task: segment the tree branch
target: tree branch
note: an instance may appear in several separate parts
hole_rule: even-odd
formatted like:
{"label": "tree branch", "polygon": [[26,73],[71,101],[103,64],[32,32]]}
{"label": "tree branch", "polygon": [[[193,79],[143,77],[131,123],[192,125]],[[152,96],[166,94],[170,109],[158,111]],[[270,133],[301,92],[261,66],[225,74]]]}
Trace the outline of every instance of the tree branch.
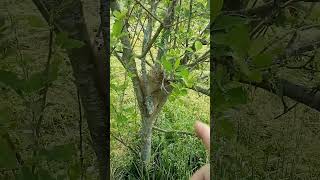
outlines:
{"label": "tree branch", "polygon": [[195,91],[203,94],[207,96],[210,96],[210,89],[206,89],[202,87],[198,86],[194,86],[190,88],[188,88],[194,90]]}
{"label": "tree branch", "polygon": [[[295,84],[287,80],[281,79],[276,79],[276,81],[281,82],[282,89],[279,91],[282,91],[284,96],[291,98],[291,99],[317,110],[318,111],[320,111],[320,93],[316,92],[314,92],[314,89],[310,88],[300,85]],[[276,94],[278,90],[274,87],[272,83],[271,83],[266,80],[260,83],[256,83],[250,82],[244,80],[240,80],[241,83],[245,83],[246,84],[255,86]]]}
{"label": "tree branch", "polygon": [[[133,84],[134,91],[138,102],[138,106],[141,113],[145,113],[146,111],[144,103],[144,98],[140,83],[139,75],[137,70],[134,53],[133,54],[132,46],[130,43],[130,39],[128,36],[128,29],[127,24],[125,24],[123,30],[125,34],[125,35],[120,37],[121,42],[123,45],[123,54],[121,58],[121,62],[123,63],[125,69],[132,74],[131,80]],[[113,11],[117,11],[121,12],[120,7],[117,1],[115,0],[111,0],[110,4],[112,12]]]}
{"label": "tree branch", "polygon": [[137,56],[137,57],[141,59],[145,57],[148,52],[148,50],[149,52],[151,48],[154,43],[160,34],[164,27],[162,24],[161,24],[156,31],[154,35],[150,41],[141,55]]}
{"label": "tree branch", "polygon": [[119,137],[119,138],[111,133],[109,134],[116,140],[126,147],[138,157],[139,157],[139,154],[136,150],[126,143]]}
{"label": "tree branch", "polygon": [[207,51],[201,56],[192,63],[187,65],[189,66],[188,67],[192,68],[193,67],[201,63],[210,57],[210,50]]}
{"label": "tree branch", "polygon": [[173,133],[187,135],[195,136],[195,134],[193,133],[188,132],[184,131],[179,131],[171,130],[167,130],[159,128],[160,127],[153,126],[153,129],[160,132],[167,133]]}
{"label": "tree branch", "polygon": [[[244,15],[255,16],[264,17],[270,13],[272,12],[272,8],[274,7],[274,3],[273,1],[269,1],[269,2],[263,4],[257,7],[252,8],[248,9],[244,9],[237,11],[233,11],[232,13],[242,14]],[[300,2],[319,2],[319,0],[290,0],[281,5],[280,7],[286,6],[293,3]],[[227,14],[231,12],[226,12]]]}
{"label": "tree branch", "polygon": [[149,16],[156,20],[162,25],[163,25],[163,22],[158,18],[144,6],[140,1],[136,0],[133,0],[140,5],[148,14]]}

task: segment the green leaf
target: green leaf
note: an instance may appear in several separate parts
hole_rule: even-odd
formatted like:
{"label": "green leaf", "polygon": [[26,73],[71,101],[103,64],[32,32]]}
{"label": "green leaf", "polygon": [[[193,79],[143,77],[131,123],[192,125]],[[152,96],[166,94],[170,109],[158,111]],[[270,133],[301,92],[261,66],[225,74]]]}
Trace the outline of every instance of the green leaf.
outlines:
{"label": "green leaf", "polygon": [[248,27],[245,25],[240,25],[242,26],[237,26],[237,27],[232,29],[228,34],[228,39],[230,47],[241,57],[244,57],[248,51],[248,50],[250,46],[250,39]]}
{"label": "green leaf", "polygon": [[71,180],[78,180],[81,174],[81,169],[78,163],[77,163],[73,164],[73,165],[69,167],[68,171],[68,175],[70,179]]}
{"label": "green leaf", "polygon": [[319,5],[314,8],[312,10],[310,14],[310,19],[314,20],[315,21],[319,20],[320,18],[320,6]]}
{"label": "green leaf", "polygon": [[235,87],[237,88],[228,89],[226,93],[227,101],[232,105],[236,105],[243,104],[247,103],[247,91],[241,87]]}
{"label": "green leaf", "polygon": [[123,24],[121,20],[117,20],[113,25],[112,30],[112,36],[117,37],[119,37],[121,35],[123,27]]}
{"label": "green leaf", "polygon": [[162,60],[162,64],[165,70],[169,72],[172,71],[173,68],[171,63],[167,58],[163,58]]}
{"label": "green leaf", "polygon": [[189,47],[185,49],[187,50],[185,51],[191,52],[192,54],[193,50]]}
{"label": "green leaf", "polygon": [[[5,26],[6,22],[6,18],[2,16],[0,16],[0,29],[4,26]],[[2,31],[0,31],[0,32],[1,32]]]}
{"label": "green leaf", "polygon": [[210,2],[210,12],[212,13],[211,16],[213,19],[221,12],[223,5],[224,1],[222,0],[213,0],[208,2]]}
{"label": "green leaf", "polygon": [[19,94],[21,93],[21,89],[20,89],[22,85],[22,80],[19,79],[17,74],[14,73],[9,71],[1,70],[0,71],[0,85],[1,83],[13,89]]}
{"label": "green leaf", "polygon": [[33,174],[30,168],[26,166],[24,166],[21,168],[16,180],[36,180],[39,179],[35,176]]}
{"label": "green leaf", "polygon": [[190,82],[189,83],[189,79],[187,79],[183,78],[184,84],[185,82],[186,87],[190,88],[194,85]]}
{"label": "green leaf", "polygon": [[117,121],[119,121],[119,123],[124,124],[128,122],[129,120],[124,114],[120,113],[118,113],[117,116]]}
{"label": "green leaf", "polygon": [[201,50],[203,46],[201,42],[200,41],[196,41],[195,43],[195,47],[196,51],[197,51]]}
{"label": "green leaf", "polygon": [[40,155],[50,161],[72,161],[73,157],[75,153],[74,149],[72,144],[65,144],[63,145],[59,145],[52,147],[48,149],[45,149],[40,152]]}
{"label": "green leaf", "polygon": [[3,136],[0,136],[0,168],[15,168],[17,165],[17,163],[16,159],[15,154],[11,149],[9,145],[6,140],[1,137]]}
{"label": "green leaf", "polygon": [[43,180],[41,179],[46,180],[57,180],[51,176],[49,171],[41,168],[40,170],[39,168],[38,174],[37,172],[38,178],[39,180]]}
{"label": "green leaf", "polygon": [[47,25],[45,22],[40,16],[30,15],[31,16],[27,16],[27,20],[30,26],[35,28],[39,28],[46,27]]}
{"label": "green leaf", "polygon": [[257,67],[270,67],[268,66],[272,65],[273,61],[272,56],[269,54],[260,54],[254,57],[252,63],[253,61],[253,64]]}
{"label": "green leaf", "polygon": [[285,27],[286,24],[288,24],[288,22],[287,18],[284,13],[285,12],[281,11],[280,12],[276,17],[274,21],[275,25],[283,27]]}
{"label": "green leaf", "polygon": [[7,127],[10,122],[9,109],[5,107],[0,107],[0,127]]}
{"label": "green leaf", "polygon": [[121,11],[123,12],[115,11],[113,13],[114,17],[118,20],[122,20],[127,14],[127,11]]}
{"label": "green leaf", "polygon": [[286,48],[286,44],[281,42],[280,42],[278,43],[277,43],[274,45],[267,51],[268,53],[273,55],[274,56],[282,55]]}
{"label": "green leaf", "polygon": [[39,72],[32,74],[29,78],[29,79],[24,81],[23,86],[23,91],[27,93],[31,93],[35,92],[39,90],[45,86],[44,76],[43,72]]}
{"label": "green leaf", "polygon": [[182,66],[178,69],[178,72],[176,74],[180,76],[185,79],[187,79],[189,77],[189,73],[190,74],[188,69]]}
{"label": "green leaf", "polygon": [[256,70],[253,70],[253,72],[252,70],[248,76],[249,80],[259,83],[262,82],[263,78],[262,80],[262,75],[260,71]]}
{"label": "green leaf", "polygon": [[6,85],[11,86],[18,86],[18,84],[16,84],[19,80],[17,74],[14,73],[9,71],[1,70],[0,71],[0,82]]}
{"label": "green leaf", "polygon": [[121,17],[121,13],[118,11],[114,11],[113,14],[116,19],[120,19]]}
{"label": "green leaf", "polygon": [[228,36],[229,38],[228,34],[222,33],[215,33],[213,36],[213,40],[216,44],[225,45],[229,45],[229,41]]}
{"label": "green leaf", "polygon": [[234,60],[238,65],[240,69],[240,72],[245,75],[248,76],[249,76],[251,72],[250,71],[248,65],[242,60],[244,59],[240,59],[236,57],[235,56]]}
{"label": "green leaf", "polygon": [[216,111],[219,112],[223,112],[228,109],[239,105],[247,103],[248,95],[246,90],[241,87],[234,87],[227,89],[222,89],[215,85],[215,87],[213,91],[213,107],[215,107]]}
{"label": "green leaf", "polygon": [[177,58],[174,65],[174,69],[176,70],[180,65],[180,63],[181,59],[179,58]]}
{"label": "green leaf", "polygon": [[68,50],[69,49],[75,49],[80,48],[85,45],[85,43],[81,41],[74,39],[69,38],[67,33],[63,32],[58,34],[57,34],[56,38],[56,42],[60,47]]}
{"label": "green leaf", "polygon": [[214,30],[217,29],[224,29],[228,30],[236,26],[242,25],[246,24],[247,19],[239,16],[236,16],[220,15],[215,19],[214,24],[215,22],[213,31]]}
{"label": "green leaf", "polygon": [[181,90],[180,88],[180,96],[185,96],[189,93],[188,92],[186,88],[182,88]]}
{"label": "green leaf", "polygon": [[59,174],[59,176],[58,174],[56,179],[59,180],[64,180],[68,178],[66,174]]}
{"label": "green leaf", "polygon": [[248,52],[251,57],[253,57],[260,53],[267,45],[267,40],[263,37],[259,37],[259,38],[252,40],[250,47]]}
{"label": "green leaf", "polygon": [[56,53],[54,56],[53,61],[51,62],[49,74],[49,81],[51,82],[56,80],[57,79],[60,68],[60,66],[62,63],[64,59],[63,58],[60,54]]}

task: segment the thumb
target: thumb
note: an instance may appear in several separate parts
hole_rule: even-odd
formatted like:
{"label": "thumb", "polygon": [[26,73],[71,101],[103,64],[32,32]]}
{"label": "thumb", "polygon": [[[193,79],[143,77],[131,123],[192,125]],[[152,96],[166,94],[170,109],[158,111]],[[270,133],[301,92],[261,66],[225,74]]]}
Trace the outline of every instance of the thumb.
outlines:
{"label": "thumb", "polygon": [[202,167],[197,171],[196,172],[191,178],[190,180],[209,180],[210,178],[210,166],[211,165],[207,164],[206,165]]}
{"label": "thumb", "polygon": [[195,130],[197,135],[202,141],[207,149],[208,150],[210,150],[210,127],[207,125],[199,121],[196,121],[195,126]]}

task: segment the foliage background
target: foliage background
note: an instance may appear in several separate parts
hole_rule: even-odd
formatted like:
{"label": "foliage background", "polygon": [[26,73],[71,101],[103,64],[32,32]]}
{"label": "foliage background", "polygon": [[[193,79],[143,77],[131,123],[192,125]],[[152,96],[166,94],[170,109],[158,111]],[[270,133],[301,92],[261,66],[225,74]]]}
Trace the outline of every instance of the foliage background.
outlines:
{"label": "foliage background", "polygon": [[[51,82],[47,92],[46,107],[42,112],[42,100],[44,87],[43,72],[46,66],[49,46],[49,27],[31,0],[6,0],[0,2],[0,89],[0,142],[0,179],[79,179],[82,174],[85,179],[97,179],[98,171],[95,162],[95,154],[92,149],[90,137],[85,120],[82,121],[83,165],[81,162],[79,146],[79,107],[76,87],[73,82],[74,81],[71,66],[62,44],[67,45],[69,49],[82,44],[70,39],[61,39],[62,34],[53,36],[53,54],[50,69]],[[99,1],[83,1],[85,14],[90,33],[93,37],[97,30],[99,19]],[[41,135],[38,139],[35,135],[36,121],[43,114],[43,123],[41,127]],[[16,161],[15,153],[19,153],[24,163]],[[10,147],[6,134],[9,136],[15,148]],[[68,1],[64,1],[64,6],[68,5]],[[37,139],[40,146],[35,145]],[[33,154],[37,150],[39,154]],[[19,86],[19,82],[24,85]],[[14,88],[18,86],[23,88]]]}
{"label": "foliage background", "polygon": [[[319,13],[320,7],[318,2],[297,1],[277,1],[278,4],[272,5],[273,1],[228,1],[214,0],[215,5],[221,5],[215,9],[212,38],[215,66],[214,77],[214,133],[211,141],[213,149],[212,159],[214,179],[320,179],[319,156],[320,141],[319,132],[319,111],[310,107],[312,103],[308,101],[300,102],[307,99],[311,90],[317,90],[319,82]],[[295,85],[290,88],[286,88],[288,81]],[[305,91],[297,91],[297,87],[304,87]],[[317,91],[311,99],[317,101]],[[305,96],[294,100],[287,97],[291,93],[291,98]],[[308,48],[300,49],[300,47],[309,44]],[[296,52],[291,54],[287,52]]]}

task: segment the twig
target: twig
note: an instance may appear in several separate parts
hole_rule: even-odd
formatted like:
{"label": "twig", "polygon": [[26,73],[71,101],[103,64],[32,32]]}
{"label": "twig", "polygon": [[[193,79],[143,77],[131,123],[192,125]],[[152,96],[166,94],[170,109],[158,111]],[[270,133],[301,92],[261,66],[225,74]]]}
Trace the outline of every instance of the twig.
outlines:
{"label": "twig", "polygon": [[[193,5],[192,7],[193,3],[193,0],[190,0],[189,5],[189,12],[190,10],[189,15],[188,21],[186,34],[189,34],[190,30],[191,22],[192,12],[193,14],[192,10],[193,12]],[[186,43],[185,41],[186,45],[185,44],[186,48],[188,47],[189,43],[189,38],[186,38]]]}
{"label": "twig", "polygon": [[50,66],[52,54],[53,44],[53,29],[54,28],[50,27],[49,44],[49,49],[47,61],[46,66],[44,71],[44,75],[46,79],[45,84],[44,94],[43,94],[41,114],[38,120],[36,127],[36,136],[39,137],[40,135],[40,130],[43,119],[43,110],[44,112],[47,97],[47,93],[49,88],[49,82],[48,84],[49,76]]}
{"label": "twig", "polygon": [[17,24],[16,26],[17,22],[14,20],[13,16],[12,16],[10,11],[8,11],[9,17],[10,17],[11,25],[13,29],[14,38],[16,42],[16,44],[17,54],[16,59],[18,59],[18,63],[20,66],[22,70],[24,77],[22,78],[27,79],[28,79],[28,70],[24,64],[25,64],[25,63],[23,59],[23,55],[21,49],[21,44],[19,38],[18,39]]}
{"label": "twig", "polygon": [[188,68],[189,66],[191,68],[204,61],[208,58],[210,57],[210,50],[209,50],[205,52],[202,56],[195,60],[196,61],[190,64],[188,64]]}
{"label": "twig", "polygon": [[206,89],[198,86],[194,86],[190,88],[188,89],[190,89],[203,94],[209,96],[210,96],[210,89]]}
{"label": "twig", "polygon": [[165,76],[165,71],[163,71],[163,76],[161,86],[160,88],[164,90],[166,93],[166,94],[170,94],[169,93],[165,87],[165,81],[164,83],[165,79],[166,75]]}
{"label": "twig", "polygon": [[281,114],[275,117],[274,119],[277,119],[281,117],[296,107],[299,103],[295,103],[295,104],[288,108],[287,109],[286,111],[285,111]]}
{"label": "twig", "polygon": [[254,8],[256,5],[258,1],[259,0],[255,0],[251,8]]}
{"label": "twig", "polygon": [[164,27],[162,24],[161,24],[156,31],[154,35],[150,41],[147,45],[143,53],[139,56],[136,56],[141,59],[145,57],[148,52],[151,48],[153,44],[156,40],[160,34]]}
{"label": "twig", "polygon": [[147,10],[148,15],[155,19],[156,20],[162,25],[163,25],[163,22],[153,14],[145,7],[144,6],[140,1],[136,0],[133,0],[140,5],[146,12]]}
{"label": "twig", "polygon": [[80,166],[81,180],[83,180],[84,176],[83,165],[84,158],[83,157],[83,145],[82,128],[82,115],[81,100],[80,96],[79,89],[77,89],[77,95],[79,114],[79,146],[80,154],[79,158],[80,162]]}
{"label": "twig", "polygon": [[282,5],[281,4],[280,8],[285,8],[286,7],[290,4],[297,1],[298,0],[291,0],[287,1]]}
{"label": "twig", "polygon": [[116,140],[122,144],[135,154],[137,156],[139,156],[139,153],[129,145],[122,140],[122,139],[117,137],[114,135],[112,134],[114,133],[110,133],[111,136]]}
{"label": "twig", "polygon": [[[36,124],[35,131],[34,129],[35,141],[35,149],[34,154],[35,156],[37,152],[37,148],[39,148],[39,142],[41,127],[43,120],[44,116],[44,112],[46,105],[47,96],[49,87],[49,83],[50,69],[51,60],[53,52],[53,32],[54,30],[52,26],[53,19],[52,15],[50,15],[49,26],[50,30],[49,39],[49,45],[47,61],[46,66],[44,72],[45,82],[45,86],[42,99],[41,110],[40,116]],[[36,167],[34,164],[32,167],[32,171],[34,174],[35,168]]]}
{"label": "twig", "polygon": [[313,60],[314,62],[314,60],[316,53],[312,56],[311,56],[309,60],[304,64],[300,66],[285,66],[286,68],[291,69],[306,69],[307,68],[307,64],[308,66]]}
{"label": "twig", "polygon": [[174,8],[176,5],[177,0],[173,0],[169,8],[168,9],[168,15],[165,17],[164,22],[163,24],[162,22],[156,31],[154,35],[149,42],[144,51],[141,55],[137,56],[137,58],[141,59],[145,57],[150,50],[152,46],[155,42],[158,37],[163,29],[165,28],[166,31],[170,30],[168,29],[172,24],[171,19],[173,18],[174,14]]}
{"label": "twig", "polygon": [[172,133],[181,134],[193,136],[196,134],[184,131],[181,131],[167,130],[159,128],[160,127],[153,126],[153,129],[160,132],[167,133]]}
{"label": "twig", "polygon": [[[173,45],[174,50],[177,46],[176,43],[177,45],[177,36],[175,36],[173,42],[174,40]],[[176,22],[175,28],[175,32],[173,33],[178,34],[179,23],[177,23]],[[177,22],[179,22],[180,18],[180,16],[181,12],[179,11],[177,19]],[[183,0],[180,0],[179,3],[180,7],[181,5],[181,1]]]}

